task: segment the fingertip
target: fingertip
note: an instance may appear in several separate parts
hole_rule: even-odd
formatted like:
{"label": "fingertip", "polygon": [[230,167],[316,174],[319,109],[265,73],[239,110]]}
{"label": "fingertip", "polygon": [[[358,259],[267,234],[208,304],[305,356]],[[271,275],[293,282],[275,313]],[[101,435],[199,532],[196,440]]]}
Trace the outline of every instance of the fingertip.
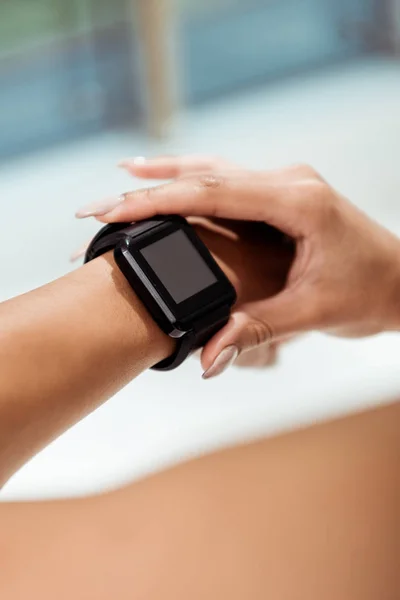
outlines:
{"label": "fingertip", "polygon": [[[146,179],[157,178],[153,168],[147,164],[144,158],[140,157],[135,159],[125,159],[121,161],[117,165],[117,167],[126,171],[130,175],[137,178]],[[140,159],[144,162],[140,162],[139,158]]]}
{"label": "fingertip", "polygon": [[238,354],[240,353],[240,332],[233,314],[230,318],[229,322],[212,338],[207,343],[204,347],[201,354],[201,364],[204,371],[209,370],[219,355],[225,348],[234,346],[237,350]]}
{"label": "fingertip", "polygon": [[117,168],[118,168],[125,171],[130,175],[136,176],[136,174],[135,170],[133,166],[126,162],[116,164]]}
{"label": "fingertip", "polygon": [[117,168],[125,169],[129,169],[131,166],[131,162],[129,159],[125,159],[120,161],[116,164]]}
{"label": "fingertip", "polygon": [[237,346],[231,345],[222,350],[217,356],[209,368],[204,371],[202,378],[205,380],[211,379],[216,377],[227,371],[235,362],[239,354],[239,350]]}
{"label": "fingertip", "polygon": [[76,262],[80,259],[85,255],[85,250],[79,250],[72,253],[69,258],[69,262],[72,264]]}
{"label": "fingertip", "polygon": [[213,345],[209,342],[202,350],[200,356],[200,360],[201,366],[204,372],[206,372],[211,366],[215,359],[217,355],[217,354],[213,349]]}
{"label": "fingertip", "polygon": [[125,158],[119,161],[117,164],[118,167],[125,168],[139,166],[146,164],[147,160],[144,156],[138,156],[136,157],[131,157]]}

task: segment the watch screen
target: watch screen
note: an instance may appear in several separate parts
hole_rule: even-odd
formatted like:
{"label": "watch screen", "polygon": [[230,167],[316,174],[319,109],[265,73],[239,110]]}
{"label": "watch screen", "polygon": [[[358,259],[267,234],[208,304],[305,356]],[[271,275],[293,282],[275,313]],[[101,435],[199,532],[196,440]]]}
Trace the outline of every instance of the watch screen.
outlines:
{"label": "watch screen", "polygon": [[176,303],[182,302],[193,296],[217,282],[217,278],[211,270],[183,231],[179,230],[143,248],[140,252],[160,280],[163,285]]}

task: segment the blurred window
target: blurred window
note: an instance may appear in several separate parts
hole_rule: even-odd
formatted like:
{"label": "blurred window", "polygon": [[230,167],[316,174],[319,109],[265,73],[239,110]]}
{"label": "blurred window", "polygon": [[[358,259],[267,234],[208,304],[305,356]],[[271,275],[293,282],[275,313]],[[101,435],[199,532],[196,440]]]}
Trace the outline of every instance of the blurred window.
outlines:
{"label": "blurred window", "polygon": [[375,50],[379,44],[377,34],[379,7],[387,0],[245,0],[178,0],[181,6],[183,21],[183,38],[188,98],[193,101],[224,93],[235,88],[300,70],[309,69],[335,61],[347,59]]}
{"label": "blurred window", "polygon": [[0,158],[44,146],[50,143],[97,131],[133,116],[139,104],[133,93],[132,25],[126,17],[127,4],[124,0],[10,0],[0,0]]}
{"label": "blurred window", "polygon": [[[134,123],[140,114],[139,73],[132,16],[134,3],[146,0],[4,0],[0,0],[0,159],[126,123]],[[183,56],[186,95],[189,102],[195,102],[276,77],[376,51],[380,44],[377,34],[379,7],[386,6],[390,0],[163,0],[171,3],[171,9],[178,8],[181,24],[180,48]]]}

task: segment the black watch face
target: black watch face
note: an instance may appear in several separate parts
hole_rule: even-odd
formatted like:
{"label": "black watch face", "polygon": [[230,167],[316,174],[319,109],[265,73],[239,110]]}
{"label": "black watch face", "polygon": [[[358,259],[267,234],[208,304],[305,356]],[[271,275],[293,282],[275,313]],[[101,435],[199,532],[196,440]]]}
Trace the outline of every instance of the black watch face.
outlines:
{"label": "black watch face", "polygon": [[174,301],[179,304],[217,283],[218,279],[194,246],[184,231],[180,229],[175,231],[143,248],[140,252],[148,264]]}
{"label": "black watch face", "polygon": [[169,217],[164,223],[136,238],[130,238],[127,249],[131,257],[129,267],[136,269],[138,278],[136,285],[144,286],[147,303],[150,299],[159,306],[166,306],[168,310],[163,309],[164,314],[168,313],[169,322],[189,324],[193,315],[207,314],[209,308],[224,305],[231,306],[235,300],[235,290],[206,247],[189,224],[184,219]]}

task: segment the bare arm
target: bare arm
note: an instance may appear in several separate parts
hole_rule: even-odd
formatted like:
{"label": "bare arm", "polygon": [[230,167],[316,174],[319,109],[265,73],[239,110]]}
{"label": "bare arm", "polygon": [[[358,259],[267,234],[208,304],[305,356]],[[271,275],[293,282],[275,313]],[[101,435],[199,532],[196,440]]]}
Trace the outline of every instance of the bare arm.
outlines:
{"label": "bare arm", "polygon": [[103,497],[54,503],[12,504],[0,506],[0,563],[0,596],[9,600],[31,597],[46,600],[95,599],[144,600],[241,600],[249,598],[253,600],[397,600],[400,590],[398,559],[400,552],[400,435],[400,402],[380,409],[223,452],[186,464]]}
{"label": "bare arm", "polygon": [[62,432],[93,410],[141,372],[153,365],[173,351],[171,340],[159,330],[113,263],[112,256],[105,256],[46,286],[0,305],[0,486],[29,458]]}
{"label": "bare arm", "polygon": [[[0,305],[0,486],[29,458],[67,428],[98,406],[134,377],[173,352],[173,341],[161,332],[131,289],[114,263],[112,255],[107,255],[46,286]],[[238,309],[260,294],[260,281],[267,280],[263,285],[263,293],[274,293],[281,288],[291,261],[291,253],[285,248],[270,247],[261,239],[255,239],[252,229],[232,239],[231,232],[223,232],[203,223],[198,231],[238,291]],[[240,283],[246,273],[246,286]],[[260,247],[264,252],[260,260]]]}

